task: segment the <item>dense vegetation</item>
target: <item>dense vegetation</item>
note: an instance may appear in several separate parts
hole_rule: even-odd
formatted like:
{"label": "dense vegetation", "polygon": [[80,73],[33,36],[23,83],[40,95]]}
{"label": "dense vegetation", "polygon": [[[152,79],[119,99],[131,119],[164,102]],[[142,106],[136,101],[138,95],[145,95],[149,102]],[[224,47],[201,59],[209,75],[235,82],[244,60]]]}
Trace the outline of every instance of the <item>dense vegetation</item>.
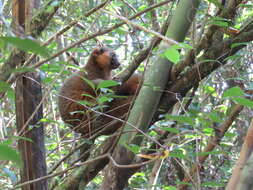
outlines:
{"label": "dense vegetation", "polygon": [[[154,0],[143,1],[131,0],[98,1],[42,0],[38,9],[33,9],[33,17],[29,26],[24,30],[21,26],[15,27],[15,9],[11,9],[15,1],[5,0],[0,5],[0,102],[0,189],[11,189],[21,183],[19,170],[22,166],[24,156],[21,156],[18,141],[34,142],[28,136],[24,136],[16,126],[21,116],[16,106],[21,96],[17,81],[23,77],[27,80],[34,80],[28,73],[37,73],[42,81],[36,81],[42,89],[43,117],[36,123],[25,124],[28,131],[43,125],[46,152],[47,178],[50,189],[108,189],[112,185],[110,179],[116,183],[124,184],[128,182],[126,189],[214,189],[221,190],[227,186],[229,179],[234,189],[245,189],[251,183],[252,174],[245,170],[252,168],[251,157],[253,139],[251,139],[253,123],[251,124],[253,104],[252,98],[253,76],[252,42],[253,38],[253,2],[245,0],[232,0],[228,1],[210,0],[201,1],[195,0],[166,1]],[[118,81],[125,81],[134,71],[144,75],[144,84],[130,114],[128,122],[133,125],[127,123],[119,141],[115,141],[116,137],[101,136],[95,139],[83,138],[68,127],[60,118],[57,102],[59,90],[65,79],[85,65],[92,50],[102,44],[112,49],[117,53],[122,66],[114,72]],[[233,169],[242,149],[241,157],[246,158],[241,164],[248,164],[242,172],[233,173]],[[111,101],[112,97],[104,93],[98,100],[101,105],[95,107],[100,110],[102,103]],[[99,87],[101,91],[110,86],[109,82]],[[131,159],[125,163],[118,155]],[[116,185],[111,189],[124,189],[120,185]],[[137,133],[128,135],[127,130],[133,130]],[[30,59],[35,53],[36,59]],[[79,63],[73,62],[72,57]],[[32,112],[37,113],[36,107]],[[157,68],[158,72],[151,72]],[[34,96],[30,101],[38,98]],[[231,178],[232,172],[235,177]]]}

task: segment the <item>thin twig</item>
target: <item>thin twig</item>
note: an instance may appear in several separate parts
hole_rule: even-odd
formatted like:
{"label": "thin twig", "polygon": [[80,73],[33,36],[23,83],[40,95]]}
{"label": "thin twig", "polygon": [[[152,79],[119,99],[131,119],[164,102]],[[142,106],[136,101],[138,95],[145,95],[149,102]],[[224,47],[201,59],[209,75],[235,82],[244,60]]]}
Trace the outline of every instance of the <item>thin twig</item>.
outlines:
{"label": "thin twig", "polygon": [[132,22],[128,19],[125,17],[118,15],[113,14],[110,12],[106,10],[104,10],[102,11],[119,19],[120,19],[126,23],[135,27],[143,31],[151,34],[160,38],[166,42],[171,45],[178,44],[178,42],[172,39],[166,37],[155,31],[151,30],[139,25]]}
{"label": "thin twig", "polygon": [[58,172],[45,176],[32,180],[25,182],[14,187],[9,190],[12,190],[17,189],[26,185],[38,182],[39,181],[51,178],[62,174],[67,172],[68,171],[79,167],[96,161],[99,160],[107,158],[109,158],[107,153],[103,155],[99,156],[91,160],[86,161],[77,165],[70,167],[62,171]]}
{"label": "thin twig", "polygon": [[[121,22],[121,23],[116,24],[111,27],[106,29],[102,31],[97,32],[81,39],[78,41],[72,44],[65,48],[54,54],[50,57],[46,59],[40,61],[31,66],[31,68],[36,68],[40,66],[46,62],[47,62],[57,57],[66,51],[67,51],[72,48],[79,45],[80,44],[86,41],[105,34],[108,33],[121,26],[124,24],[125,24],[125,22]],[[172,1],[173,0],[165,0],[165,1],[158,3],[150,7],[145,9],[146,10],[141,11],[138,13],[130,17],[128,20],[131,20],[136,18],[147,12],[148,12],[154,9],[155,8],[162,6]]]}
{"label": "thin twig", "polygon": [[[218,132],[214,136],[210,138],[208,143],[206,147],[204,148],[203,153],[207,153],[213,150],[220,142],[222,138],[225,134],[233,122],[237,117],[241,111],[242,111],[243,107],[242,105],[236,105],[231,112],[231,113],[223,124],[220,128]],[[185,177],[183,181],[187,183],[188,181],[189,183],[190,179],[189,177],[193,175],[201,166],[205,161],[208,158],[209,154],[204,154],[206,155],[202,155],[198,156],[198,160],[199,162],[197,163],[191,168],[190,175]],[[182,190],[186,187],[186,184],[183,184],[177,189]]]}
{"label": "thin twig", "polygon": [[[50,42],[51,42],[56,38],[63,34],[74,26],[78,24],[79,20],[85,17],[89,17],[90,15],[94,13],[101,8],[108,4],[111,0],[106,0],[106,1],[102,3],[96,7],[90,10],[84,14],[80,16],[81,17],[72,21],[67,25],[60,30],[55,34],[49,38],[46,42],[42,44],[42,46],[46,46],[50,44]],[[36,57],[36,54],[32,54],[24,64],[23,66],[26,66],[30,64],[32,60]]]}
{"label": "thin twig", "polygon": [[[125,69],[114,77],[116,79],[120,81],[121,82],[125,82],[135,71],[139,66],[148,56],[154,48],[158,46],[162,39],[156,36],[152,36],[154,37],[150,40],[149,46],[143,49],[138,53],[127,67],[126,69]],[[170,22],[170,16],[169,13],[161,28],[159,32],[163,35],[165,35],[169,26]]]}

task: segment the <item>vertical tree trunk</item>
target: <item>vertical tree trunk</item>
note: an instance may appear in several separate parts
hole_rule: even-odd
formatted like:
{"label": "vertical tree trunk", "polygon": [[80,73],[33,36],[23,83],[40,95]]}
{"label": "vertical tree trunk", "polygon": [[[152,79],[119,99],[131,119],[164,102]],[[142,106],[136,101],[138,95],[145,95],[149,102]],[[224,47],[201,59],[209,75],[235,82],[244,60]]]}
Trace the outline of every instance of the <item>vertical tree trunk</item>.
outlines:
{"label": "vertical tree trunk", "polygon": [[[38,73],[30,73],[23,76],[19,77],[16,85],[16,106],[17,128],[19,134],[20,132],[20,136],[31,139],[30,141],[19,139],[19,149],[22,155],[23,163],[23,167],[21,171],[21,182],[23,182],[38,178],[46,175],[45,149],[44,142],[44,131],[42,123],[38,123],[42,116],[42,105],[39,105],[42,99],[41,86],[36,82],[40,82],[40,78]],[[22,190],[47,190],[47,181],[46,180],[31,184],[23,187]],[[25,125],[28,119],[32,118],[31,119],[27,126]],[[35,115],[32,115],[34,112],[35,111]]]}
{"label": "vertical tree trunk", "polygon": [[[243,176],[242,173],[245,168],[247,162],[252,154],[253,150],[253,118],[251,121],[250,127],[249,127],[241,150],[240,155],[237,161],[231,177],[226,187],[226,190],[237,190],[241,189],[243,190],[248,188],[241,188],[246,184],[242,183],[246,181],[243,180],[247,179],[248,176]],[[246,169],[249,169],[249,166],[247,166]]]}
{"label": "vertical tree trunk", "polygon": [[[17,131],[19,136],[27,138],[31,140],[31,141],[20,139],[18,143],[18,146],[22,156],[23,163],[23,167],[21,170],[21,182],[27,181],[44,176],[47,172],[46,168],[45,155],[44,134],[44,130],[42,124],[38,121],[43,117],[42,100],[42,92],[40,82],[40,78],[39,74],[34,72],[35,73],[30,73],[20,77],[17,79],[16,88],[16,109]],[[29,34],[29,22],[33,8],[38,8],[40,1],[38,0],[13,0],[13,23],[14,29],[16,34],[23,34],[21,35]],[[36,183],[30,184],[22,187],[22,190],[47,190],[48,188],[46,179]]]}
{"label": "vertical tree trunk", "polygon": [[[132,144],[141,145],[143,137],[138,131],[130,133],[126,131],[133,131],[133,127],[129,123],[133,125],[143,132],[147,131],[157,107],[164,89],[169,79],[170,71],[173,63],[158,55],[157,55],[150,65],[144,78],[144,83],[132,108],[128,118],[127,123],[124,127],[125,133],[121,136],[113,156],[117,164],[128,165],[132,163],[135,157],[134,153],[125,148],[124,144]],[[183,41],[198,8],[200,0],[181,0],[178,5],[177,9],[174,14],[167,32],[166,36],[179,42]],[[127,184],[128,180],[139,168],[119,168],[115,166],[110,162],[100,190],[122,190]],[[170,48],[168,44],[162,42],[159,48],[158,52],[163,53],[166,48]]]}

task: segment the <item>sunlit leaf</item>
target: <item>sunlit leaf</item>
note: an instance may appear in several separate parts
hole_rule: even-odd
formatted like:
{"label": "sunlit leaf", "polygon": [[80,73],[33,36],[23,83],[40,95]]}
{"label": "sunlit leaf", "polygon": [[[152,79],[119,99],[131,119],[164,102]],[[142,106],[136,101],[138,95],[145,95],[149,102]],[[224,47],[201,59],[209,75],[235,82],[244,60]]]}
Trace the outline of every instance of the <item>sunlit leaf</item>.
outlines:
{"label": "sunlit leaf", "polygon": [[172,47],[166,49],[164,53],[162,55],[164,56],[170,61],[176,64],[177,63],[178,63],[180,59],[180,55],[178,50],[172,46]]}
{"label": "sunlit leaf", "polygon": [[45,57],[49,56],[49,53],[47,49],[39,44],[39,43],[33,40],[29,39],[24,39],[16,37],[14,37],[2,36],[1,38],[0,36],[0,41],[2,41],[6,43],[10,44],[16,47],[21,50],[28,52],[30,52],[41,55]]}
{"label": "sunlit leaf", "polygon": [[230,97],[239,96],[243,96],[244,94],[244,93],[240,87],[236,86],[237,87],[233,87],[229,89],[228,89],[225,91],[224,92],[222,96],[223,98]]}
{"label": "sunlit leaf", "polygon": [[14,91],[7,82],[1,81],[0,82],[0,92],[6,92],[8,98],[12,99],[13,101],[15,98],[15,92]]}
{"label": "sunlit leaf", "polygon": [[216,111],[215,111],[208,113],[204,113],[204,115],[211,119],[213,122],[217,122],[218,123],[222,122],[222,119],[221,118]]}
{"label": "sunlit leaf", "polygon": [[145,5],[141,5],[141,6],[137,8],[139,9],[137,10],[142,11],[148,7]]}
{"label": "sunlit leaf", "polygon": [[227,27],[230,25],[228,23],[224,21],[220,21],[216,20],[217,21],[210,22],[209,24],[217,25],[218,26],[223,27]]}
{"label": "sunlit leaf", "polygon": [[88,79],[83,77],[82,79],[93,89],[95,90],[95,85],[92,81]]}
{"label": "sunlit leaf", "polygon": [[187,158],[186,157],[182,152],[177,151],[173,151],[171,152],[170,153],[170,157],[178,158],[183,159]]}
{"label": "sunlit leaf", "polygon": [[94,103],[89,101],[82,100],[77,102],[79,103],[79,104],[90,107],[94,105]]}
{"label": "sunlit leaf", "polygon": [[214,17],[213,19],[212,17],[209,23],[210,24],[215,25],[226,28],[230,26],[231,22],[230,20],[220,17]]}
{"label": "sunlit leaf", "polygon": [[40,122],[47,123],[57,123],[57,121],[50,119],[46,118],[42,118],[41,120],[40,118]]}
{"label": "sunlit leaf", "polygon": [[118,28],[114,31],[121,35],[124,35],[128,32],[124,30],[122,26],[121,28]]}
{"label": "sunlit leaf", "polygon": [[20,167],[21,167],[22,163],[21,157],[20,156],[18,152],[12,148],[6,145],[2,144],[0,144],[0,160],[6,160],[4,161],[8,160],[11,161],[15,163]]}
{"label": "sunlit leaf", "polygon": [[179,115],[181,116],[175,115],[166,115],[165,118],[168,119],[177,121],[181,123],[186,123],[192,125],[194,125],[195,121],[195,118],[193,117],[187,116],[183,116]]}
{"label": "sunlit leaf", "polygon": [[136,154],[140,151],[140,147],[138,145],[132,144],[130,145],[124,144],[125,147],[132,152]]}
{"label": "sunlit leaf", "polygon": [[87,97],[88,97],[95,100],[97,98],[89,94],[84,93],[86,94],[82,94],[82,96]]}
{"label": "sunlit leaf", "polygon": [[207,182],[201,183],[201,186],[206,187],[223,187],[226,185],[224,183],[220,183],[215,181],[209,182],[211,181]]}
{"label": "sunlit leaf", "polygon": [[211,86],[206,85],[205,84],[204,89],[207,93],[211,93],[215,92],[215,88],[214,88]]}
{"label": "sunlit leaf", "polygon": [[117,81],[111,80],[104,80],[98,84],[97,89],[105,88],[114,87],[112,86],[117,86],[119,83]]}
{"label": "sunlit leaf", "polygon": [[161,129],[168,132],[177,134],[180,133],[180,130],[175,128],[167,127],[160,127]]}
{"label": "sunlit leaf", "polygon": [[250,42],[243,42],[239,43],[233,43],[231,46],[231,48],[234,48],[240,46],[245,46]]}
{"label": "sunlit leaf", "polygon": [[249,107],[253,109],[253,101],[245,98],[238,97],[234,97],[231,99],[237,102],[237,103],[244,106]]}
{"label": "sunlit leaf", "polygon": [[32,72],[36,70],[34,68],[26,67],[20,67],[22,68],[17,68],[12,71],[15,72]]}
{"label": "sunlit leaf", "polygon": [[5,92],[3,91],[11,90],[11,89],[10,85],[6,82],[2,81],[0,81],[0,92]]}
{"label": "sunlit leaf", "polygon": [[47,72],[58,73],[62,71],[63,69],[62,70],[62,65],[60,65],[56,63],[54,64],[43,64],[40,68],[41,70]]}
{"label": "sunlit leaf", "polygon": [[100,96],[97,100],[99,104],[102,104],[106,102],[109,102],[113,99],[107,96]]}
{"label": "sunlit leaf", "polygon": [[165,190],[177,190],[177,188],[173,186],[168,185],[164,185],[162,189]]}

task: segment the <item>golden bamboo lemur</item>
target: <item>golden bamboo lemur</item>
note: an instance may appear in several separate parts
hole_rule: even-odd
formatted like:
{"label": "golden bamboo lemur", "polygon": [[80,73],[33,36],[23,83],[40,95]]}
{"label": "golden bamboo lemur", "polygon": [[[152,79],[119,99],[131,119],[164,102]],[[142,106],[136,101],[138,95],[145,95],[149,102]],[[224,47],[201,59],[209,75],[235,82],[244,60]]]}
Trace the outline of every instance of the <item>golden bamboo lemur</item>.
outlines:
{"label": "golden bamboo lemur", "polygon": [[[88,84],[86,79],[90,80],[95,84],[97,84],[103,80],[108,80],[112,79],[111,71],[119,67],[120,64],[115,53],[107,48],[104,47],[100,48],[96,48],[91,54],[86,65],[78,72],[69,77],[64,83],[60,91],[58,104],[59,108],[60,114],[64,122],[68,124],[73,130],[80,133],[84,136],[88,136],[99,129],[92,128],[92,120],[94,113],[85,106],[77,102],[83,101],[90,102],[96,104],[96,100],[95,99],[98,95],[96,91]],[[133,96],[137,91],[138,85],[140,81],[140,75],[135,74],[124,83],[117,88],[116,94],[119,95],[127,96],[127,98],[117,98],[108,104],[108,108],[106,108],[106,113],[112,116],[123,119],[129,108]],[[120,122],[116,122],[107,129],[103,134],[108,134],[112,133],[120,127],[122,123]],[[104,116],[105,118],[105,123],[109,123],[114,119]]]}

